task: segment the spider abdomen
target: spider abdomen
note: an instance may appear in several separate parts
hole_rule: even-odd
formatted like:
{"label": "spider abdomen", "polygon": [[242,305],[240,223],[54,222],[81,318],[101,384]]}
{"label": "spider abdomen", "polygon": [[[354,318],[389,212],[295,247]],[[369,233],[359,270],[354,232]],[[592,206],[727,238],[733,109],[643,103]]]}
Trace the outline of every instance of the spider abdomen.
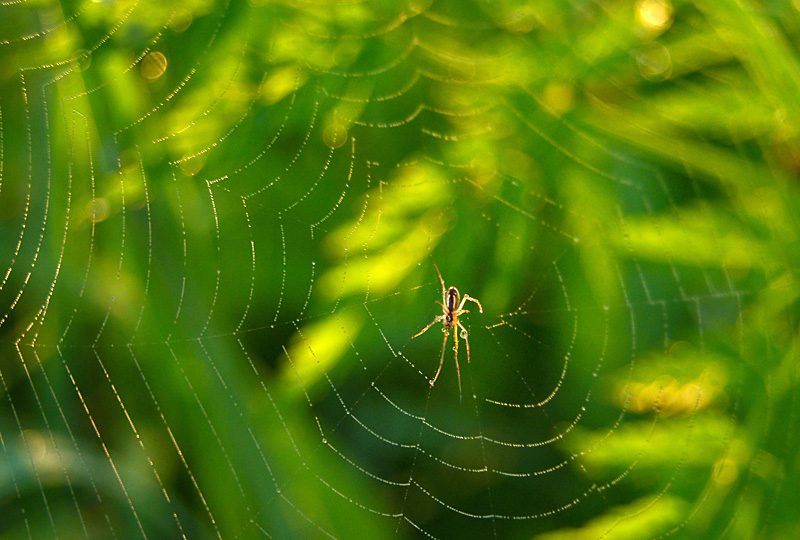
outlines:
{"label": "spider abdomen", "polygon": [[450,287],[447,292],[446,296],[447,298],[446,303],[447,311],[452,312],[458,309],[459,301],[460,299],[458,290],[454,287]]}

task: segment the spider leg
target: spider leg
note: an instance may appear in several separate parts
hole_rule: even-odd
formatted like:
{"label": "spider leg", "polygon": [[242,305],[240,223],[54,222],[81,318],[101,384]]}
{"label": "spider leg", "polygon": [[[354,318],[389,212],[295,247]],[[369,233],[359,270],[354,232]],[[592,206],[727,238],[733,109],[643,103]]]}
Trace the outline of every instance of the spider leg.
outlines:
{"label": "spider leg", "polygon": [[431,386],[433,386],[439,375],[442,368],[444,356],[446,348],[446,344],[449,332],[449,330],[445,328],[445,333],[440,361],[437,371],[433,379],[430,383]]}
{"label": "spider leg", "polygon": [[432,326],[443,319],[443,316],[437,316],[434,320],[425,327],[419,332],[409,339],[413,339],[421,335],[426,331]]}
{"label": "spider leg", "polygon": [[477,304],[479,308],[479,312],[482,313],[483,311],[481,303],[476,299],[472,297],[467,294],[465,294],[459,306],[459,310],[462,308],[466,301],[471,301]]}
{"label": "spider leg", "polygon": [[455,352],[454,357],[457,370],[457,377],[459,389],[459,402],[462,403],[462,393],[460,377],[460,370],[458,360],[458,333],[456,329],[454,329],[454,334]]}
{"label": "spider leg", "polygon": [[443,295],[446,299],[446,287],[440,272],[434,261],[431,258],[431,261],[433,264],[438,276],[439,277],[443,292]]}
{"label": "spider leg", "polygon": [[460,321],[457,321],[457,324],[460,329],[463,333],[463,337],[465,341],[466,345],[468,361],[469,364],[470,362],[470,352],[468,338],[468,333],[466,329],[461,323]]}

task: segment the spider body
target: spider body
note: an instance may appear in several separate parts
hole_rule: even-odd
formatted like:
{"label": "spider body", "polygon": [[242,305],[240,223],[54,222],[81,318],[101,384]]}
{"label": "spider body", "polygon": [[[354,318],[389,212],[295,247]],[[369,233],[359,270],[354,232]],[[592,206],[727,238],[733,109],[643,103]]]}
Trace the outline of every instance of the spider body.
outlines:
{"label": "spider body", "polygon": [[442,353],[437,371],[430,383],[432,387],[437,379],[442,368],[446,344],[451,329],[453,330],[455,353],[454,357],[457,370],[460,400],[461,402],[461,393],[460,370],[458,362],[458,329],[460,329],[462,337],[466,342],[468,364],[470,360],[470,353],[467,330],[457,318],[462,315],[470,312],[462,307],[468,300],[477,304],[481,313],[483,311],[480,302],[466,294],[461,298],[458,291],[455,287],[446,288],[440,272],[436,264],[432,260],[441,284],[443,297],[442,302],[435,301],[442,306],[443,312],[419,332],[410,338],[413,339],[421,335],[438,322],[442,322],[444,334]]}
{"label": "spider body", "polygon": [[458,290],[454,287],[450,287],[446,293],[447,305],[446,310],[446,327],[451,327],[453,320],[453,315],[452,313],[458,309],[457,307],[459,303],[459,295]]}

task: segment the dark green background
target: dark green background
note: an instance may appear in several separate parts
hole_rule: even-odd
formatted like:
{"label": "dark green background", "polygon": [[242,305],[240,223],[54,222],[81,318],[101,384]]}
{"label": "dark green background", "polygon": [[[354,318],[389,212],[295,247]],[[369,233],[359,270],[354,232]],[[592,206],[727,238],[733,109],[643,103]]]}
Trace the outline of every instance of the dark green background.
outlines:
{"label": "dark green background", "polygon": [[[796,2],[468,2],[90,1],[61,3],[44,0],[0,5],[0,538],[71,538],[797,538],[798,494],[797,268],[800,149],[800,5]],[[483,314],[469,303],[470,363],[462,339],[459,350],[462,402],[449,341],[437,385],[429,386],[442,351],[439,325],[413,341],[408,339],[438,314],[441,290],[432,259],[450,285],[482,301]]]}

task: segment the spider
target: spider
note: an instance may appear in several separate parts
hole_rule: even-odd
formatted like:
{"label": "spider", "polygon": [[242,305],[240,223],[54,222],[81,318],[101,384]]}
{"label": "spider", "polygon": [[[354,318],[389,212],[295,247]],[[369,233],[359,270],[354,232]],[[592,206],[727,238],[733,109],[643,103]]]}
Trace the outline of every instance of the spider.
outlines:
{"label": "spider", "polygon": [[439,376],[443,363],[446,344],[450,330],[454,329],[455,358],[458,380],[460,403],[461,401],[461,393],[460,370],[458,362],[458,334],[456,326],[461,330],[461,337],[466,341],[468,364],[470,360],[470,353],[467,330],[458,320],[459,316],[470,311],[462,308],[466,301],[472,301],[478,305],[481,314],[483,311],[480,302],[466,294],[461,299],[458,290],[454,287],[446,288],[440,272],[434,261],[433,264],[441,283],[443,295],[443,302],[435,301],[443,307],[443,314],[438,316],[418,333],[411,337],[411,340],[423,334],[432,326],[438,322],[442,322],[444,334],[442,353],[437,371],[429,385],[433,386]]}

